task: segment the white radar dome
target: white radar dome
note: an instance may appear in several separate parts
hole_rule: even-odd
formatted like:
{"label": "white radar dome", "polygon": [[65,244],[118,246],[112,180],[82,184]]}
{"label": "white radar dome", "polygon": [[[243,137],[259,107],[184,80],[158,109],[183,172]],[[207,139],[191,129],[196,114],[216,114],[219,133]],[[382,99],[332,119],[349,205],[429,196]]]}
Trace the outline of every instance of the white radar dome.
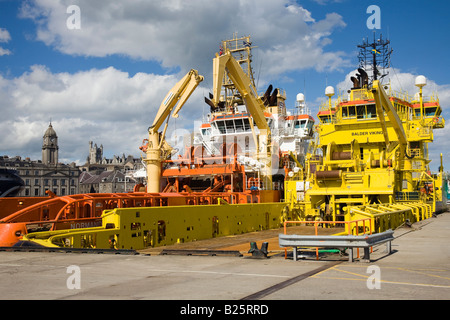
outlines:
{"label": "white radar dome", "polygon": [[426,77],[422,75],[420,75],[416,77],[415,82],[415,86],[420,87],[422,87],[426,85],[427,83]]}
{"label": "white radar dome", "polygon": [[335,88],[331,86],[327,86],[325,90],[325,95],[329,97],[333,96],[335,94],[334,89]]}
{"label": "white radar dome", "polygon": [[300,93],[298,93],[296,99],[296,100],[300,102],[304,102],[305,99],[304,94]]}

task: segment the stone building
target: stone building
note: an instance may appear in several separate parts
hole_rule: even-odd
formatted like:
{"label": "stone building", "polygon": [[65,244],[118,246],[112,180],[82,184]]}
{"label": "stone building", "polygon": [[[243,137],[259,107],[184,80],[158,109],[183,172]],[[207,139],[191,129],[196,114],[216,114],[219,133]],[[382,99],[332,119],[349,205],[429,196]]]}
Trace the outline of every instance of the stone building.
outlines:
{"label": "stone building", "polygon": [[24,180],[25,184],[23,188],[16,196],[47,196],[46,191],[49,190],[58,196],[74,194],[79,193],[79,179],[80,171],[75,163],[65,164],[58,162],[58,137],[51,123],[43,135],[42,154],[42,160],[32,160],[28,158],[23,159],[18,156],[12,157],[6,156],[0,157],[0,168],[15,169],[18,173],[20,177]]}
{"label": "stone building", "polygon": [[124,172],[135,171],[143,168],[143,164],[140,158],[134,158],[131,154],[126,157],[123,153],[122,156],[118,156],[114,155],[111,159],[109,159],[103,156],[103,145],[98,146],[91,141],[89,141],[89,154],[84,165],[80,166],[81,171],[95,172],[104,171],[114,171],[116,170]]}
{"label": "stone building", "polygon": [[80,176],[80,193],[117,193],[132,192],[134,187],[138,183],[137,179],[136,179],[129,175],[125,175],[123,172],[116,170],[112,171],[104,171],[97,174],[91,172],[83,171]]}

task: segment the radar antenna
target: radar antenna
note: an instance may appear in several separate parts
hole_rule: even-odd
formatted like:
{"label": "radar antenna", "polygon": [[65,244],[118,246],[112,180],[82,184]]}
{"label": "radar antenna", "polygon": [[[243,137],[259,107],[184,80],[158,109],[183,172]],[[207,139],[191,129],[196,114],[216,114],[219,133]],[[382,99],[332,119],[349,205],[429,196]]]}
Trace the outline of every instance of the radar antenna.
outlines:
{"label": "radar antenna", "polygon": [[358,57],[359,61],[359,67],[364,70],[368,73],[368,77],[369,85],[371,85],[374,80],[380,80],[389,74],[388,70],[390,66],[390,56],[393,51],[390,47],[390,41],[383,39],[381,33],[379,38],[377,40],[374,32],[374,38],[371,44],[368,39],[363,39],[363,44],[356,46],[360,49]]}

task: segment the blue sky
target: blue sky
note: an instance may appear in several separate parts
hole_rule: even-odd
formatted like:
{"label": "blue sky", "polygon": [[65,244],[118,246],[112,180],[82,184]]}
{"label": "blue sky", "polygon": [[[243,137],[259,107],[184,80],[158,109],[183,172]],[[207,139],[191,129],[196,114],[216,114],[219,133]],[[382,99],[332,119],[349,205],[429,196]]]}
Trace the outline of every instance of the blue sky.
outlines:
{"label": "blue sky", "polygon": [[[203,99],[212,88],[212,60],[221,40],[231,37],[235,31],[240,35],[251,35],[255,46],[253,67],[259,76],[259,90],[263,92],[269,83],[287,90],[288,106],[294,107],[296,93],[305,92],[309,108],[316,112],[323,98],[326,84],[344,89],[350,73],[357,67],[357,46],[364,37],[373,37],[373,30],[367,29],[366,22],[370,15],[366,11],[369,5],[379,5],[381,12],[381,29],[376,32],[390,39],[393,48],[391,80],[401,80],[401,88],[415,93],[414,78],[421,73],[428,78],[427,94],[437,89],[446,118],[450,118],[448,107],[450,102],[449,45],[448,37],[450,4],[446,1],[431,1],[281,0],[230,0],[226,1],[178,0],[89,1],[85,0],[0,0],[0,103],[1,117],[0,154],[40,159],[42,137],[50,118],[59,137],[61,161],[83,163],[88,155],[88,141],[103,144],[106,156],[126,154],[140,155],[138,149],[155,112],[168,90],[191,68],[198,69],[205,79],[180,114],[180,119],[171,123],[172,132],[183,128],[191,130],[194,122],[200,120],[206,108]],[[438,152],[444,152],[445,160],[450,159],[450,144],[445,139],[447,128],[435,133],[435,142],[430,149],[433,170],[438,167]],[[80,7],[81,26],[79,30],[69,30],[66,23],[70,15],[65,11],[71,4]]]}

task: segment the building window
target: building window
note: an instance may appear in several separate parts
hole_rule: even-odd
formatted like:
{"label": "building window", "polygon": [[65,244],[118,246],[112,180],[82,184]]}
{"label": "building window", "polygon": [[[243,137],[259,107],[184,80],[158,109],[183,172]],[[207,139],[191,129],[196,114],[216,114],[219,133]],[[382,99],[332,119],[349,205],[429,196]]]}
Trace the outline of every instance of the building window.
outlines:
{"label": "building window", "polygon": [[34,185],[39,185],[39,179],[35,179],[35,181]]}
{"label": "building window", "polygon": [[39,189],[37,188],[34,189],[34,194],[35,196],[39,196]]}

